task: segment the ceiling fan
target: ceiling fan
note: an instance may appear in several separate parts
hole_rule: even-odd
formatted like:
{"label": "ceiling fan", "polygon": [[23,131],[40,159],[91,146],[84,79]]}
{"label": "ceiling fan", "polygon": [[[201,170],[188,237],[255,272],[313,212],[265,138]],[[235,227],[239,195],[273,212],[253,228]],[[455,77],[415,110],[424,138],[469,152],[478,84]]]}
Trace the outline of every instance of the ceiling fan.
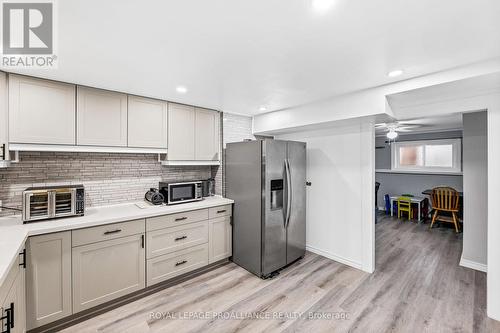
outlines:
{"label": "ceiling fan", "polygon": [[399,132],[410,132],[418,128],[424,127],[427,125],[422,124],[418,124],[406,122],[402,122],[396,121],[397,122],[388,123],[384,123],[376,124],[375,126],[376,130],[385,131],[386,131],[386,137],[391,140],[393,140],[397,138]]}

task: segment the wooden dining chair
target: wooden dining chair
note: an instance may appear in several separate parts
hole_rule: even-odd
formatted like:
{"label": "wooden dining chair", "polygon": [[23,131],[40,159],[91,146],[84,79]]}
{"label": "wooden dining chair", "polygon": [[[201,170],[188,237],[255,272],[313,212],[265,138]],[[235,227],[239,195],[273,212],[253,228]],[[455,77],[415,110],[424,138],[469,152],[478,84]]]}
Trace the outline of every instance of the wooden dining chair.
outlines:
{"label": "wooden dining chair", "polygon": [[[456,233],[460,232],[459,231],[458,223],[459,199],[459,193],[454,189],[450,187],[437,187],[432,190],[432,207],[434,210],[430,227],[431,230],[436,220],[442,221],[454,224]],[[444,212],[451,213],[451,217],[440,214]]]}

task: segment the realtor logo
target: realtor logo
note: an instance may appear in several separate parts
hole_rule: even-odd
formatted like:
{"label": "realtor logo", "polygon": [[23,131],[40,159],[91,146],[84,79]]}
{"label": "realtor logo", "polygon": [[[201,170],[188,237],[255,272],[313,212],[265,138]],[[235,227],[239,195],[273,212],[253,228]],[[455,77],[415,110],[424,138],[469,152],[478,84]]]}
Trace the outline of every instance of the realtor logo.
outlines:
{"label": "realtor logo", "polygon": [[50,0],[34,2],[22,2],[14,0],[3,0],[2,5],[2,60],[1,65],[4,67],[16,67],[55,68],[55,62],[57,58],[55,54],[55,41],[54,34],[55,30],[54,1]]}

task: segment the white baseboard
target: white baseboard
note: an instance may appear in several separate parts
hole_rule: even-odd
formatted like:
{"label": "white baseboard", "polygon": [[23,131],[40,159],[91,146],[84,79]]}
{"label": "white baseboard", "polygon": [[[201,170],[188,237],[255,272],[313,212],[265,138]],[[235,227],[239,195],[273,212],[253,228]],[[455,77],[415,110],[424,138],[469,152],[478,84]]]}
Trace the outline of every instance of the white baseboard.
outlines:
{"label": "white baseboard", "polygon": [[487,273],[487,265],[483,264],[473,261],[465,259],[462,256],[459,265],[463,267],[469,268]]}
{"label": "white baseboard", "polygon": [[358,262],[333,254],[314,247],[307,245],[305,249],[309,251],[327,258],[338,262],[349,266],[354,268],[362,270],[362,264]]}

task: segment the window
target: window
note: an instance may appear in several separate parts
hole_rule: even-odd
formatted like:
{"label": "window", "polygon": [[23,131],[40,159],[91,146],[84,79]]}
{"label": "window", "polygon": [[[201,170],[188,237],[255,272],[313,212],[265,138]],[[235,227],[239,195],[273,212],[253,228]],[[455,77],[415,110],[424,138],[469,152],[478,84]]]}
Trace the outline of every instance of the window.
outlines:
{"label": "window", "polygon": [[418,141],[396,142],[391,145],[392,160],[392,170],[426,172],[430,173],[435,172],[461,172],[461,139],[447,139],[445,140],[432,140]]}

